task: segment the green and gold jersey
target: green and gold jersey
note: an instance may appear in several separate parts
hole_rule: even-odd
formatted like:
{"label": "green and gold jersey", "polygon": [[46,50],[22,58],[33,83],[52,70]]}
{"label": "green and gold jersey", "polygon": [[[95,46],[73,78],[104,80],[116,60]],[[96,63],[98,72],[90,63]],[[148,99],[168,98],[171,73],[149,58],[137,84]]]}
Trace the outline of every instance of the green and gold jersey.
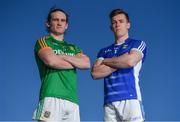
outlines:
{"label": "green and gold jersey", "polygon": [[63,54],[71,56],[75,56],[77,54],[81,52],[81,49],[74,45],[68,43],[64,41],[59,41],[55,39],[51,36],[50,35],[42,38],[41,38],[36,42],[34,50],[35,56],[39,71],[41,80],[40,99],[41,100],[46,97],[53,97],[65,99],[78,104],[77,92],[77,88],[76,84],[77,80],[76,75],[76,69],[55,69],[48,66],[40,59],[38,55],[39,51],[42,51],[43,49],[50,48],[54,51],[54,54],[58,55]]}

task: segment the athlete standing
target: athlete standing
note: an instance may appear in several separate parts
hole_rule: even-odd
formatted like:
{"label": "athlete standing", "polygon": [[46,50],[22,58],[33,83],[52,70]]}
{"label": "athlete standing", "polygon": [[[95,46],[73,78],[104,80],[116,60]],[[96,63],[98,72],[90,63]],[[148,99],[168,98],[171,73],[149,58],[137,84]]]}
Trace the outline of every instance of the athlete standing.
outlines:
{"label": "athlete standing", "polygon": [[41,38],[36,42],[34,50],[35,54],[36,61],[38,66],[41,80],[41,87],[40,91],[39,104],[34,114],[33,119],[40,121],[71,121],[80,122],[79,108],[78,103],[76,80],[76,68],[83,69],[90,68],[90,62],[88,57],[84,54],[83,54],[81,49],[75,45],[67,43],[64,39],[64,34],[68,26],[68,16],[66,12],[61,9],[55,8],[51,9],[48,15],[46,24],[49,35]]}
{"label": "athlete standing", "polygon": [[139,84],[139,78],[138,78],[141,67],[146,55],[146,45],[144,41],[138,40],[133,39],[129,37],[128,31],[130,27],[130,23],[128,14],[124,10],[120,9],[116,9],[111,12],[109,16],[111,21],[111,30],[113,31],[115,38],[115,42],[111,45],[101,49],[98,54],[97,60],[92,69],[92,78],[97,79],[104,78],[104,122],[117,122],[121,121],[136,122],[140,122],[144,121],[144,114],[141,99],[141,94]]}

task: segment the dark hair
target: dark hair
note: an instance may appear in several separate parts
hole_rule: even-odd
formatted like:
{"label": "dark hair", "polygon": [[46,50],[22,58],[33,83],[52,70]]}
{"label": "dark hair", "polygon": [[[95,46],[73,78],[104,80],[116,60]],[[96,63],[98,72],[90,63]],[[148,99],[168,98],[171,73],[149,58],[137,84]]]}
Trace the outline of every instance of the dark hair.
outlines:
{"label": "dark hair", "polygon": [[[47,18],[46,22],[49,23],[50,23],[51,19],[51,14],[55,12],[59,11],[65,14],[66,18],[66,21],[68,24],[69,20],[69,15],[63,10],[54,6],[50,8]],[[49,27],[46,27],[46,31],[49,32]]]}
{"label": "dark hair", "polygon": [[114,11],[113,9],[109,15],[110,19],[111,19],[115,16],[119,14],[124,14],[128,22],[130,21],[129,18],[129,16],[127,12],[126,12],[122,9],[114,9]]}
{"label": "dark hair", "polygon": [[59,11],[65,14],[66,18],[66,19],[67,24],[69,20],[69,17],[67,13],[63,10],[59,8],[53,7],[52,7],[49,12],[47,18],[47,23],[49,23],[51,19],[51,14],[55,12]]}

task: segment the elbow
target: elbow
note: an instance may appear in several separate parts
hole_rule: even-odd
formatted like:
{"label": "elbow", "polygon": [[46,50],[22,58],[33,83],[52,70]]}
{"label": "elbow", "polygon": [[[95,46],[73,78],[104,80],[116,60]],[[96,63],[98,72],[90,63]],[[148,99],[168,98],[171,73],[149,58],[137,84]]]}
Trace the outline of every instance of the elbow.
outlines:
{"label": "elbow", "polygon": [[90,62],[89,58],[86,64],[86,68],[90,69],[89,68],[91,67]]}
{"label": "elbow", "polygon": [[87,63],[85,67],[87,69],[89,69],[91,67],[90,64],[91,63]]}
{"label": "elbow", "polygon": [[127,62],[127,66],[130,67],[134,67],[137,63],[133,60],[128,60]]}
{"label": "elbow", "polygon": [[49,57],[45,59],[44,62],[47,66],[52,67],[54,67],[56,64],[55,60],[54,60],[50,57]]}
{"label": "elbow", "polygon": [[93,72],[91,72],[91,76],[94,80],[98,79],[95,73]]}
{"label": "elbow", "polygon": [[89,69],[90,68],[90,64],[86,63],[82,64],[84,65],[79,66],[80,69]]}
{"label": "elbow", "polygon": [[92,76],[93,80],[97,80],[101,78],[101,77],[98,76],[98,74],[92,71],[91,74],[91,78]]}
{"label": "elbow", "polygon": [[91,67],[89,58],[87,58],[84,66],[87,70],[88,69]]}
{"label": "elbow", "polygon": [[89,69],[91,67],[89,58],[88,57],[83,61],[85,61],[83,66],[81,67],[84,69]]}

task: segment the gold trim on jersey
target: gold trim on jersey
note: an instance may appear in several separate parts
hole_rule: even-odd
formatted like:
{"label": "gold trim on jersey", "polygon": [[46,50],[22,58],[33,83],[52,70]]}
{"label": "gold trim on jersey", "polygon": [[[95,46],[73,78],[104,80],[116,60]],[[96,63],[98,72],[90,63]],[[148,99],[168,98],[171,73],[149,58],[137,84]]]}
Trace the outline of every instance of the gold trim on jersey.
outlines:
{"label": "gold trim on jersey", "polygon": [[38,42],[41,48],[48,47],[48,46],[45,41],[45,39],[48,37],[46,36],[44,37],[39,39]]}

